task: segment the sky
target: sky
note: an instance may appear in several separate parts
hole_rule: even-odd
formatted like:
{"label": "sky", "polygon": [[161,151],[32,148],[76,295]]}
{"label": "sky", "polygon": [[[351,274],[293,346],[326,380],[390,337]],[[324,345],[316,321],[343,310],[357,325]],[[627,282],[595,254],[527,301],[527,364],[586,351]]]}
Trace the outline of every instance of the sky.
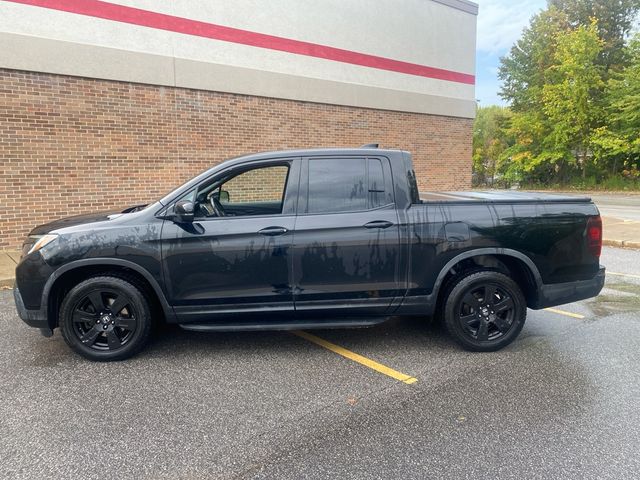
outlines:
{"label": "sky", "polygon": [[505,105],[498,94],[500,85],[497,75],[500,57],[505,55],[513,44],[518,40],[524,27],[528,25],[531,17],[546,6],[546,0],[475,0],[479,5],[476,57],[476,97],[479,101],[479,106],[498,105]]}

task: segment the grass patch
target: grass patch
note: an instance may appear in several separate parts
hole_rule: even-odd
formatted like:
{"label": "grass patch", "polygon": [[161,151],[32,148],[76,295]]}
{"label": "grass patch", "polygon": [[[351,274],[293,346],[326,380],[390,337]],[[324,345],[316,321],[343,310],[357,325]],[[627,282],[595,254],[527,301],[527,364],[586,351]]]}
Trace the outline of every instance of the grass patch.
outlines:
{"label": "grass patch", "polygon": [[579,191],[627,192],[640,192],[640,180],[621,177],[613,177],[602,179],[598,179],[595,177],[588,177],[584,179],[575,179],[567,184],[555,183],[524,183],[520,184],[520,189],[525,190],[548,190]]}

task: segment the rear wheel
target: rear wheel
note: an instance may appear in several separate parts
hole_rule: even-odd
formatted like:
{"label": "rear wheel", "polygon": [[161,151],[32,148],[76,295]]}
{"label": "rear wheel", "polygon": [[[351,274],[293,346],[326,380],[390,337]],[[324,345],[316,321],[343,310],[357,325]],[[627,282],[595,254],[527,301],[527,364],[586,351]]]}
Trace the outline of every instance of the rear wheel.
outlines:
{"label": "rear wheel", "polygon": [[133,284],[123,279],[109,276],[88,278],[76,286],[67,294],[61,306],[60,315],[60,325],[62,334],[67,344],[75,351],[89,359],[99,361],[109,361],[126,359],[139,352],[147,342],[150,335],[152,322],[149,303],[143,292]]}
{"label": "rear wheel", "polygon": [[480,271],[460,278],[449,291],[444,303],[444,322],[448,331],[463,348],[474,351],[495,351],[507,346],[518,336],[524,325],[526,318],[526,301],[519,286],[508,276],[495,271]]}

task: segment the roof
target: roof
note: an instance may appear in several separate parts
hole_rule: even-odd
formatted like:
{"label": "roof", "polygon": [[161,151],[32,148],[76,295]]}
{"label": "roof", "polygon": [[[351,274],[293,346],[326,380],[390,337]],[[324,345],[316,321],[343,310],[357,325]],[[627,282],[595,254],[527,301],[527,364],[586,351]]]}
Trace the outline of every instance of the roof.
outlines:
{"label": "roof", "polygon": [[255,161],[282,158],[290,158],[307,156],[335,156],[339,155],[348,156],[379,155],[393,157],[404,151],[396,149],[364,148],[343,148],[333,147],[331,148],[319,148],[272,151],[268,151],[245,155],[228,159],[206,170],[160,199],[160,203],[164,205],[171,201],[178,196],[187,192],[197,184],[217,171],[222,169]]}
{"label": "roof", "polygon": [[280,158],[286,158],[308,156],[334,156],[338,155],[357,156],[376,154],[376,155],[395,154],[402,151],[397,149],[386,149],[362,147],[358,148],[347,148],[331,147],[329,148],[318,148],[302,149],[271,151],[267,151],[244,155],[226,160],[222,163],[225,165],[232,165],[257,160]]}

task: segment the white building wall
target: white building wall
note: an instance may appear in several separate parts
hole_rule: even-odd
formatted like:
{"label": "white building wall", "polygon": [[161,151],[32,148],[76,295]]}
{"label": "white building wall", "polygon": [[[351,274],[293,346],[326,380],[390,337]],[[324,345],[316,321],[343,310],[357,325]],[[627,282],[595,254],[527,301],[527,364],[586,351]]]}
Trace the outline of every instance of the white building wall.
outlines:
{"label": "white building wall", "polygon": [[[162,2],[151,0],[84,1],[62,0],[0,0],[0,67],[264,96],[472,118],[475,112],[474,88],[476,19],[477,6],[465,0],[171,0]],[[244,30],[250,42],[255,40],[255,33],[271,35],[279,38],[259,38],[260,46],[242,44],[243,32],[231,31],[232,42],[200,36],[204,32],[217,31],[218,26]],[[311,55],[273,49],[282,47],[283,39],[291,40],[293,50],[306,49]],[[343,59],[363,59],[377,65],[357,65]],[[389,59],[394,67],[402,71],[389,71]],[[185,34],[170,30],[185,29]]]}

